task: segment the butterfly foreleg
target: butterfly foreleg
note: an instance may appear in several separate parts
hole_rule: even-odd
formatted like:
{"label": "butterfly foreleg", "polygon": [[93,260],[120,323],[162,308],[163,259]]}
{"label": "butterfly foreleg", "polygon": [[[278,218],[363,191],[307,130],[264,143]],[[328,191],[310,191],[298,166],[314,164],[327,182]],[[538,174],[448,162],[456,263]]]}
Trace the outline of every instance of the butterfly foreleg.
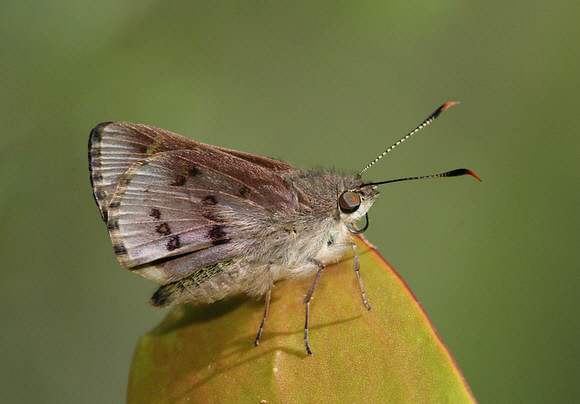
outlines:
{"label": "butterfly foreleg", "polygon": [[371,306],[368,301],[365,290],[364,285],[360,271],[360,264],[358,251],[357,247],[355,243],[351,243],[349,244],[353,251],[354,270],[357,278],[362,299],[365,306],[367,310],[371,310]]}
{"label": "butterfly foreleg", "polygon": [[265,298],[265,303],[264,310],[261,322],[258,331],[255,341],[255,345],[258,346],[260,341],[261,335],[262,335],[266,319],[268,314],[269,306],[271,295],[271,293],[273,285],[271,283],[270,286],[266,293]]}
{"label": "butterfly foreleg", "polygon": [[367,298],[363,281],[360,271],[360,261],[357,247],[356,243],[347,241],[346,242],[333,244],[333,248],[335,248],[340,252],[339,255],[341,256],[350,248],[353,252],[353,267],[357,280],[361,296],[363,303],[367,310],[371,310],[371,306],[369,303]]}
{"label": "butterfly foreleg", "polygon": [[322,262],[315,259],[311,259],[312,262],[318,266],[318,271],[317,271],[313,282],[304,300],[305,306],[305,316],[304,337],[304,341],[307,353],[310,355],[313,355],[309,343],[309,314],[310,302],[312,298],[315,289],[318,283],[320,276],[326,265]]}

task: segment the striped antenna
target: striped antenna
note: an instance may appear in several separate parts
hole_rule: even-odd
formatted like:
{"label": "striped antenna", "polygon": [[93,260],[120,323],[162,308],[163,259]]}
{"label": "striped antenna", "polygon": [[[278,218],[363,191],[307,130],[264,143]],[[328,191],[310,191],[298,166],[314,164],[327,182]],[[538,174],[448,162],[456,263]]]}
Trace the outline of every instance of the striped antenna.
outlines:
{"label": "striped antenna", "polygon": [[389,152],[409,138],[416,133],[421,129],[428,125],[436,119],[442,112],[451,107],[459,103],[459,101],[449,101],[442,105],[430,115],[419,125],[414,129],[387,149],[381,154],[377,157],[363,169],[359,172],[359,176],[360,175],[376,163]]}
{"label": "striped antenna", "polygon": [[475,178],[480,182],[482,182],[481,178],[477,174],[470,170],[465,168],[460,168],[441,173],[421,176],[409,177],[395,179],[377,182],[367,183],[362,185],[362,187],[371,186],[376,186],[389,183],[399,182],[412,180],[427,179],[439,178],[446,177],[455,177],[460,176],[469,175]]}

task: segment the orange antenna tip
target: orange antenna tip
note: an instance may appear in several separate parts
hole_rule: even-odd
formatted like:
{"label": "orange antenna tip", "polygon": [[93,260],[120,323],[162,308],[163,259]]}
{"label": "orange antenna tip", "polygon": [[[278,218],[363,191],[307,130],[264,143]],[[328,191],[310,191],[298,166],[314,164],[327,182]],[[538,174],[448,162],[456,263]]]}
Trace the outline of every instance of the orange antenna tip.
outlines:
{"label": "orange antenna tip", "polygon": [[459,101],[449,101],[445,103],[444,103],[441,108],[441,112],[445,111],[446,109],[451,108],[451,107],[459,104],[461,102]]}
{"label": "orange antenna tip", "polygon": [[470,175],[475,178],[480,182],[482,182],[482,180],[477,174],[472,171],[467,169],[466,172],[466,174]]}

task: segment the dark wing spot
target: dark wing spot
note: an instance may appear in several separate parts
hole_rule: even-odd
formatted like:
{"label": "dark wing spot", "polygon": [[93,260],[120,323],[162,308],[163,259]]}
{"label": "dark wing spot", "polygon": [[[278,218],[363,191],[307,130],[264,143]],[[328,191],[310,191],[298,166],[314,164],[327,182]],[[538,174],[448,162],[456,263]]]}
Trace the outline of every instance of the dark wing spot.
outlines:
{"label": "dark wing spot", "polygon": [[100,174],[94,174],[93,173],[92,178],[95,181],[99,181],[103,180],[103,176]]}
{"label": "dark wing spot", "polygon": [[225,244],[231,241],[229,240],[231,239],[221,239],[217,240],[213,240],[212,242],[212,245],[216,246],[217,245]]}
{"label": "dark wing spot", "polygon": [[152,208],[149,216],[150,216],[156,219],[160,219],[161,218],[161,214],[159,209],[155,208]]}
{"label": "dark wing spot", "polygon": [[189,176],[192,177],[193,177],[199,174],[199,170],[195,167],[190,167],[190,169],[188,171]]}
{"label": "dark wing spot", "polygon": [[203,202],[204,204],[209,205],[215,205],[218,203],[216,197],[213,195],[209,195],[205,197],[204,196]]}
{"label": "dark wing spot", "polygon": [[117,220],[112,220],[107,223],[107,226],[108,230],[115,230],[119,229],[119,224]]}
{"label": "dark wing spot", "polygon": [[181,247],[180,239],[178,235],[173,235],[175,236],[171,236],[168,240],[166,247],[168,251],[172,251]]}
{"label": "dark wing spot", "polygon": [[176,177],[173,182],[170,183],[170,185],[175,186],[183,186],[186,182],[186,177],[180,175]]}
{"label": "dark wing spot", "polygon": [[112,202],[111,204],[110,202],[109,208],[114,209],[119,207],[120,206],[120,202]]}
{"label": "dark wing spot", "polygon": [[94,195],[97,200],[103,200],[107,197],[106,196],[105,192],[101,190],[97,190]]}
{"label": "dark wing spot", "polygon": [[115,244],[117,245],[113,245],[113,247],[115,254],[119,255],[123,255],[127,254],[127,250],[126,249],[123,245],[119,244]]}
{"label": "dark wing spot", "polygon": [[250,190],[251,189],[246,186],[242,186],[244,187],[240,188],[239,192],[238,192],[241,197],[245,198],[249,194]]}
{"label": "dark wing spot", "polygon": [[223,226],[219,225],[214,225],[208,232],[208,236],[211,240],[215,241],[216,240],[220,240],[224,239],[227,235],[225,231],[223,230]]}
{"label": "dark wing spot", "polygon": [[156,232],[162,235],[168,236],[167,235],[171,234],[171,232],[170,228],[166,222],[164,222],[156,226]]}

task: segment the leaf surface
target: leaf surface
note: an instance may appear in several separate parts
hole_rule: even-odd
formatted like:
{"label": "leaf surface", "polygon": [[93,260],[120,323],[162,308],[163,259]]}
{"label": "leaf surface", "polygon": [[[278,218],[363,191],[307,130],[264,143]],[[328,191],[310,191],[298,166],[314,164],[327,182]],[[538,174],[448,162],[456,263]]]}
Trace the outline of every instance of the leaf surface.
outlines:
{"label": "leaf surface", "polygon": [[311,303],[310,342],[314,355],[307,355],[303,343],[304,306],[303,299],[313,279],[287,280],[275,284],[269,313],[260,345],[256,348],[253,343],[263,311],[263,303],[241,296],[207,305],[182,305],[175,307],[158,326],[139,340],[132,365],[128,391],[128,402],[242,402],[246,403],[309,402],[467,402],[475,401],[457,366],[409,289],[383,258],[367,243],[357,238],[361,265],[361,271],[372,310],[368,312],[362,303],[351,256],[325,269]]}

